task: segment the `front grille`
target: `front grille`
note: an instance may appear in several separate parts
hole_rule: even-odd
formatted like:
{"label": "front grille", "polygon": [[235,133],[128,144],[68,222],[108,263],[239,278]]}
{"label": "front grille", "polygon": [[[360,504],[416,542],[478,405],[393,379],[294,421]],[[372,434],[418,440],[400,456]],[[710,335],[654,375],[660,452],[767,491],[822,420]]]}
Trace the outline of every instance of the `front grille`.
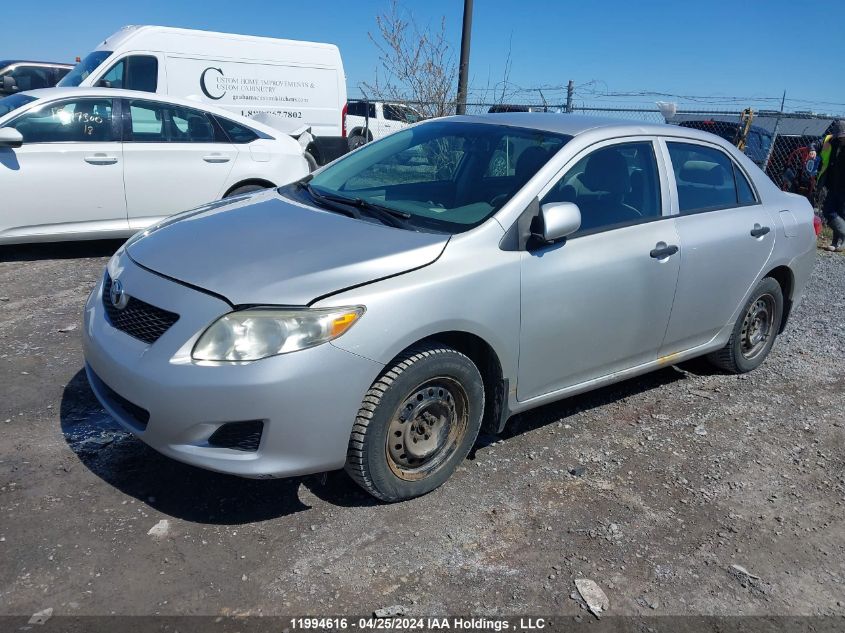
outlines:
{"label": "front grille", "polygon": [[220,427],[209,437],[208,442],[210,446],[233,449],[250,452],[254,452],[258,450],[263,430],[263,421],[258,420],[250,421],[232,422],[224,424]]}
{"label": "front grille", "polygon": [[112,278],[106,273],[102,294],[103,302],[108,321],[111,325],[127,334],[148,344],[152,344],[157,340],[179,319],[179,315],[154,306],[132,296],[122,310],[112,304],[110,296],[112,284]]}
{"label": "front grille", "polygon": [[104,382],[92,371],[91,371],[103,398],[107,400],[112,407],[118,409],[128,418],[128,422],[140,430],[145,430],[149,421],[150,413],[145,409],[131,402],[116,392]]}

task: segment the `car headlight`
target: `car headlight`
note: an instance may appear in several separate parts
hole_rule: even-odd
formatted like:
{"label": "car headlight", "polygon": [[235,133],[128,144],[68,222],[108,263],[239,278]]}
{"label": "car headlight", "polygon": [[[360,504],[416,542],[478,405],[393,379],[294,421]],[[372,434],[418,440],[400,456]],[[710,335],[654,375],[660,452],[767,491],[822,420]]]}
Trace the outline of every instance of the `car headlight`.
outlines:
{"label": "car headlight", "polygon": [[192,357],[196,360],[223,361],[250,361],[304,349],[325,343],[342,335],[361,317],[365,310],[363,306],[321,309],[290,309],[256,308],[232,312],[221,317],[205,330],[194,347]]}

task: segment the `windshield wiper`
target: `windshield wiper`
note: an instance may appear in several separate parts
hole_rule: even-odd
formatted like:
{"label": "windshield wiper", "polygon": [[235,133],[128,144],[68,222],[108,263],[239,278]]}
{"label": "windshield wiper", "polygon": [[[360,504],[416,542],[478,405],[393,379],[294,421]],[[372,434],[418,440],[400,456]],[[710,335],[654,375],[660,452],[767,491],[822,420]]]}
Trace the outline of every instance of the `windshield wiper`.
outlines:
{"label": "windshield wiper", "polygon": [[305,188],[314,201],[329,209],[357,219],[361,219],[361,214],[359,210],[346,199],[318,192],[308,183],[309,177],[308,181],[304,179],[296,184],[303,188]]}
{"label": "windshield wiper", "polygon": [[352,198],[319,192],[308,183],[309,179],[303,178],[297,185],[304,187],[315,200],[344,205],[348,208],[348,215],[360,219],[361,215],[360,210],[363,210],[384,224],[404,229],[417,230],[413,225],[405,220],[413,217],[410,213],[376,204],[360,198]]}

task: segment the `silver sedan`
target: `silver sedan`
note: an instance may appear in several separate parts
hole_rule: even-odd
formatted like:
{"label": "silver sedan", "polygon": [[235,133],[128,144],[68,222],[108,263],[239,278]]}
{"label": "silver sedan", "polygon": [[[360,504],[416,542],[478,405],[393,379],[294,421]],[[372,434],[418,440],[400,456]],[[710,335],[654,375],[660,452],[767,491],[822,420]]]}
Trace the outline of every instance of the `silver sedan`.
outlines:
{"label": "silver sedan", "polygon": [[779,191],[751,161],[718,137],[691,129],[549,114],[502,114],[480,117],[455,117],[422,123],[365,146],[295,184],[208,205],[172,218],[135,236],[115,254],[84,309],[84,347],[88,377],[98,398],[120,424],[166,456],[205,468],[248,477],[281,477],[345,468],[356,482],[381,500],[394,501],[425,494],[443,483],[467,455],[481,429],[497,434],[514,413],[705,354],[720,369],[740,374],[762,364],[801,297],[815,259],[814,215],[806,199]]}

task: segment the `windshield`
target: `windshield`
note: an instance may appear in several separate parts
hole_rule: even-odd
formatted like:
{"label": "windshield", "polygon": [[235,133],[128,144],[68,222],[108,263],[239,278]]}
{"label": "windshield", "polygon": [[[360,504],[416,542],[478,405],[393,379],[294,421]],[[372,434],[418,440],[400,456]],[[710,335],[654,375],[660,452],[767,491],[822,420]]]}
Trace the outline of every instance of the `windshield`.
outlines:
{"label": "windshield", "polygon": [[366,146],[334,163],[313,177],[310,183],[315,193],[353,199],[402,213],[408,223],[419,227],[454,233],[465,231],[482,223],[506,203],[571,137],[550,132],[500,125],[443,120],[429,122],[398,132]]}
{"label": "windshield", "polygon": [[16,94],[0,99],[0,117],[2,117],[16,109],[37,99],[34,97],[22,94]]}
{"label": "windshield", "polygon": [[78,86],[112,54],[112,51],[95,51],[90,53],[71,70],[57,85],[61,87],[74,87]]}

